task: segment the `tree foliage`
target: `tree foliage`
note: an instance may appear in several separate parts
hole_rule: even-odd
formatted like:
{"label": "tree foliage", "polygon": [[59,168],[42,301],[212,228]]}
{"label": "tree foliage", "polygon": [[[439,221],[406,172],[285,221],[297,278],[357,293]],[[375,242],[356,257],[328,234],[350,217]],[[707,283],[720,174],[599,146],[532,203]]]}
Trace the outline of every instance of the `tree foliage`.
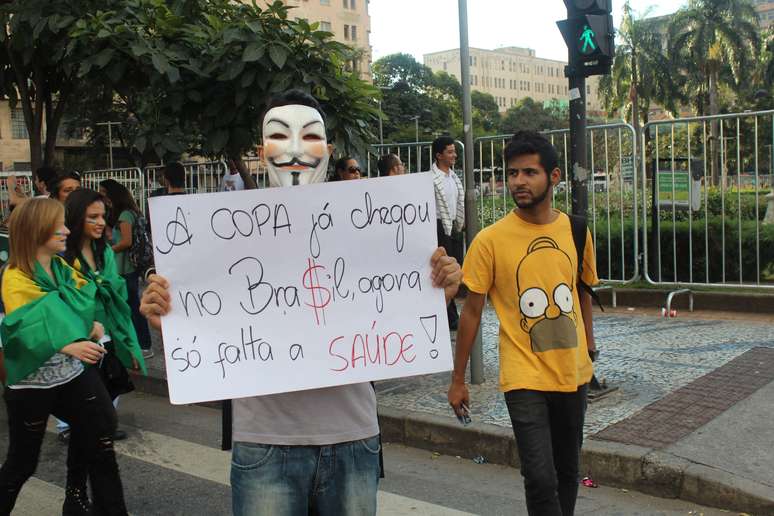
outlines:
{"label": "tree foliage", "polygon": [[361,147],[370,139],[369,121],[378,114],[373,99],[376,90],[346,69],[355,55],[351,48],[332,39],[332,34],[319,29],[319,24],[289,19],[289,8],[278,1],[264,9],[227,0],[126,0],[112,2],[112,7],[89,14],[77,22],[70,48],[73,53],[83,53],[87,46],[91,51],[91,57],[80,62],[78,75],[86,80],[109,85],[126,108],[130,136],[135,148],[146,157],[151,153],[160,158],[173,157],[185,151],[212,156],[225,154],[237,156],[254,147],[260,135],[260,118],[267,100],[273,95],[289,88],[298,88],[309,92],[320,101],[327,115],[327,128],[332,141],[344,152]]}
{"label": "tree foliage", "polygon": [[750,0],[694,0],[676,13],[669,24],[669,49],[675,69],[681,79],[684,98],[690,100],[699,114],[718,114],[717,96],[722,84],[736,91],[748,80],[760,48],[757,12]]}
{"label": "tree foliage", "polygon": [[631,120],[637,130],[641,122],[647,123],[650,104],[655,102],[675,113],[680,98],[670,61],[665,52],[665,40],[656,24],[646,18],[647,14],[636,16],[628,1],[624,5],[622,22],[618,32],[614,61],[610,75],[605,75],[600,79],[599,90],[605,108],[609,115],[617,113],[624,119]]}
{"label": "tree foliage", "polygon": [[18,0],[1,3],[0,8],[0,22],[4,28],[1,34],[3,50],[0,54],[0,93],[8,98],[11,108],[21,108],[29,135],[31,162],[33,169],[53,161],[57,131],[63,117],[67,103],[73,96],[81,94],[86,86],[77,76],[77,67],[80,56],[68,51],[69,34],[81,12],[96,9],[95,2],[87,0]]}
{"label": "tree foliage", "polygon": [[508,109],[503,118],[501,125],[501,134],[512,134],[521,130],[541,131],[548,130],[566,128],[569,124],[569,117],[567,108],[563,108],[557,103],[544,108],[543,104],[536,102],[531,97],[527,97],[520,100],[515,106]]}

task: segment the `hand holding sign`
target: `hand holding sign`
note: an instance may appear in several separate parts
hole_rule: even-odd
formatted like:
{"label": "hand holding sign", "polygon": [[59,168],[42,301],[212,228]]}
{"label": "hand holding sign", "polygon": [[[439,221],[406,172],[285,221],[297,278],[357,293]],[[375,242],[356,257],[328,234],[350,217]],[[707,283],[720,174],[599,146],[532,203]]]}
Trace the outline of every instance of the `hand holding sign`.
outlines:
{"label": "hand holding sign", "polygon": [[158,269],[169,281],[153,276],[141,308],[151,321],[169,311],[163,326],[171,401],[183,403],[283,392],[449,370],[451,358],[444,297],[436,285],[455,292],[461,275],[456,262],[440,253],[433,255],[432,272],[429,258],[435,249],[435,220],[432,179],[428,173],[405,177],[267,190],[151,199],[151,211]]}

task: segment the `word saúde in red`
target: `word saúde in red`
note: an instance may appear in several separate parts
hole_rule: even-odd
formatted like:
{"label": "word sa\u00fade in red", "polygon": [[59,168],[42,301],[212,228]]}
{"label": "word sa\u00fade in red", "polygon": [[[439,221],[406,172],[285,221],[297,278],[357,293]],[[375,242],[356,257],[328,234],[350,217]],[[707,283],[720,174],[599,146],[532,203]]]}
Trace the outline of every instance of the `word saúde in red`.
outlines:
{"label": "word sa\u00fade in red", "polygon": [[342,372],[348,369],[355,369],[359,366],[364,367],[375,365],[394,366],[399,363],[412,363],[416,358],[416,354],[412,351],[414,347],[412,333],[402,334],[396,331],[390,331],[383,335],[373,332],[376,326],[376,321],[374,321],[370,332],[358,333],[351,336],[336,336],[329,342],[329,355],[339,361],[339,367],[330,369],[336,372]]}

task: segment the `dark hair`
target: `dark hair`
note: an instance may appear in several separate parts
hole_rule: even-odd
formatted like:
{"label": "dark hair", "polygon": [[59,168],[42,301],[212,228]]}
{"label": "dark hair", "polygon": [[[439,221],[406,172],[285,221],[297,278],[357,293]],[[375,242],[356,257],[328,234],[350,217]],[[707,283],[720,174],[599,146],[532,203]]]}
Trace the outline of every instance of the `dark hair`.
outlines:
{"label": "dark hair", "polygon": [[312,96],[308,93],[298,89],[292,89],[276,95],[269,99],[263,112],[260,119],[262,127],[266,115],[271,109],[288,105],[302,105],[311,107],[320,113],[325,124],[325,114],[319,102]]}
{"label": "dark hair", "polygon": [[[65,224],[70,231],[66,241],[66,249],[64,253],[64,258],[72,266],[76,258],[80,259],[86,213],[89,206],[96,202],[101,202],[107,206],[104,196],[98,192],[90,189],[79,189],[69,195],[65,203]],[[104,232],[101,238],[94,241],[95,247],[94,257],[97,268],[101,268],[104,264],[104,252],[107,245]]]}
{"label": "dark hair", "polygon": [[110,202],[112,208],[109,210],[108,223],[111,227],[115,228],[118,223],[119,216],[125,211],[132,211],[136,216],[140,211],[129,190],[123,185],[112,179],[107,179],[100,182],[99,186],[105,189],[107,198]]}
{"label": "dark hair", "polygon": [[377,167],[379,172],[379,176],[387,176],[392,169],[400,164],[400,158],[396,154],[392,153],[388,153],[380,157],[377,163]]}
{"label": "dark hair", "polygon": [[347,169],[347,164],[349,160],[355,159],[350,156],[344,156],[340,158],[335,162],[335,166],[334,168],[337,173],[340,171],[346,171]]}
{"label": "dark hair", "polygon": [[166,165],[163,170],[163,175],[169,187],[178,188],[185,188],[185,170],[183,165],[178,162],[173,162]]}
{"label": "dark hair", "polygon": [[38,168],[35,172],[35,180],[41,181],[47,185],[57,176],[61,173],[56,168],[48,166],[43,166]]}
{"label": "dark hair", "polygon": [[506,163],[514,158],[525,155],[538,154],[541,165],[548,174],[558,167],[558,154],[555,148],[545,136],[533,131],[518,131],[511,139],[503,151],[504,159]]}
{"label": "dark hair", "polygon": [[50,180],[46,182],[47,189],[51,197],[52,198],[57,199],[59,190],[63,181],[67,179],[73,179],[81,182],[81,175],[76,171],[70,170],[68,171],[60,171],[53,176]]}
{"label": "dark hair", "polygon": [[437,154],[442,154],[446,149],[450,145],[454,145],[455,142],[453,138],[447,135],[436,138],[432,143],[432,155],[434,163],[437,159]]}

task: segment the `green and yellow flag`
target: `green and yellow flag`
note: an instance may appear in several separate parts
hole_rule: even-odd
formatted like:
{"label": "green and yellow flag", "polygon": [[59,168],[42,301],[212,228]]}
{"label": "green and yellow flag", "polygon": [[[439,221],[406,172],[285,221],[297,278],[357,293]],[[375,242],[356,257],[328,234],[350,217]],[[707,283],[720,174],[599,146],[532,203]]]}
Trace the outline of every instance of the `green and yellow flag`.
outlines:
{"label": "green and yellow flag", "polygon": [[83,259],[75,261],[74,266],[77,271],[96,288],[96,307],[95,319],[104,325],[106,334],[110,335],[115,349],[116,355],[125,367],[133,368],[132,358],[136,361],[143,373],[148,374],[132,321],[130,308],[127,302],[127,289],[125,281],[118,273],[114,252],[110,247],[106,247],[104,253],[104,263],[102,271],[93,271]]}
{"label": "green and yellow flag", "polygon": [[96,286],[83,281],[71,267],[59,257],[55,257],[51,262],[52,279],[36,261],[33,277],[28,276],[18,269],[9,268],[3,274],[2,295],[7,314],[0,325],[0,337],[2,341],[8,385],[12,385],[32,374],[56,353],[72,342],[88,339],[95,319],[95,302]]}

